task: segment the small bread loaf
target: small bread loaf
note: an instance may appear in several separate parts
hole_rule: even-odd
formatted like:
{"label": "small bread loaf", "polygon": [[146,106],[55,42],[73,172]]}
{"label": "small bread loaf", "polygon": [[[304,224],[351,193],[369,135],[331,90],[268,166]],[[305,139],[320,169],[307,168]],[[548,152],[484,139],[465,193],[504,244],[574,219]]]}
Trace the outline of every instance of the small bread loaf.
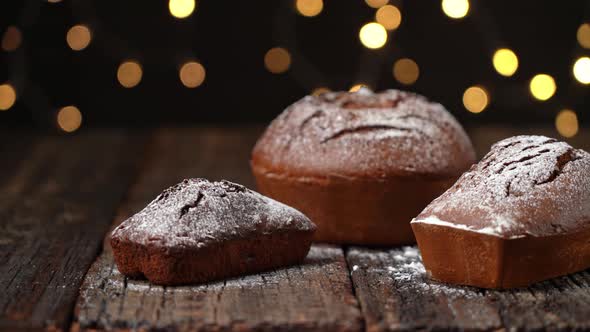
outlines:
{"label": "small bread loaf", "polygon": [[590,154],[553,139],[540,136],[517,136],[496,143],[482,161],[473,167],[458,180],[453,187],[431,203],[412,223],[426,268],[434,279],[452,283],[463,284],[489,288],[508,288],[528,285],[535,282],[585,269],[590,267],[590,173]]}
{"label": "small bread loaf", "polygon": [[409,223],[425,206],[451,186],[454,182],[476,159],[470,140],[460,125],[444,107],[416,94],[394,90],[373,93],[367,89],[356,93],[338,92],[306,97],[287,108],[267,129],[257,143],[252,154],[251,166],[261,193],[297,208],[311,218],[318,226],[315,240],[324,242],[381,245],[407,244],[415,241]]}
{"label": "small bread loaf", "polygon": [[213,182],[203,179],[189,179],[166,190],[141,211],[125,221],[112,232],[111,243],[116,263],[122,273],[131,277],[145,276],[151,283],[167,285],[198,283],[267,270],[298,263],[304,259],[310,247],[315,225],[303,214],[292,208],[261,195],[242,186],[228,181]]}

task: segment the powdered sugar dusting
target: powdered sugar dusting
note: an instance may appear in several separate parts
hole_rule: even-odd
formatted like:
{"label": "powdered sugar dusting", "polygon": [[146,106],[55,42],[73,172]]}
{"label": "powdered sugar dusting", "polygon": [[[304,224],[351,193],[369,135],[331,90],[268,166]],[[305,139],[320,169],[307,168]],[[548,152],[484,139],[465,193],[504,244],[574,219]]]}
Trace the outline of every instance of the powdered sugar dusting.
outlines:
{"label": "powdered sugar dusting", "polygon": [[590,153],[573,148],[566,143],[542,136],[517,136],[498,142],[482,160],[458,180],[455,185],[429,205],[413,222],[436,224],[440,225],[450,223],[455,227],[508,238],[530,235],[543,236],[574,232],[590,226]]}
{"label": "powdered sugar dusting", "polygon": [[335,92],[306,97],[292,105],[273,121],[254,149],[253,162],[258,166],[286,169],[309,175],[325,173],[346,176],[360,176],[377,171],[384,176],[410,173],[456,175],[465,170],[474,160],[474,153],[470,141],[460,125],[441,105],[416,94],[394,90],[389,90],[378,93],[364,90],[360,93]]}
{"label": "powdered sugar dusting", "polygon": [[[468,298],[481,296],[472,287],[467,287],[443,284],[430,279],[429,273],[424,266],[418,248],[414,246],[405,246],[386,251],[361,249],[352,249],[348,255],[356,263],[362,263],[354,273],[374,273],[382,275],[386,275],[392,280],[393,284],[396,289],[410,292],[426,292],[430,294],[444,293],[450,296],[455,296],[463,298]],[[386,280],[382,278],[376,278],[374,279]]]}
{"label": "powdered sugar dusting", "polygon": [[125,221],[114,230],[112,236],[126,238],[130,241],[145,245],[149,244],[164,247],[202,247],[230,239],[269,234],[274,232],[293,231],[309,231],[316,228],[309,219],[296,210],[237,184],[227,181],[213,182],[203,179],[188,179],[164,191],[141,211]]}
{"label": "powdered sugar dusting", "polygon": [[[499,236],[512,222],[504,220],[499,220],[494,226],[484,227],[479,229],[469,225],[458,224],[438,219],[436,216],[429,216],[423,219],[413,219],[410,223],[423,223],[432,225],[436,225],[454,228],[469,231],[495,236]],[[518,238],[523,237],[523,235],[516,235],[509,238]]]}

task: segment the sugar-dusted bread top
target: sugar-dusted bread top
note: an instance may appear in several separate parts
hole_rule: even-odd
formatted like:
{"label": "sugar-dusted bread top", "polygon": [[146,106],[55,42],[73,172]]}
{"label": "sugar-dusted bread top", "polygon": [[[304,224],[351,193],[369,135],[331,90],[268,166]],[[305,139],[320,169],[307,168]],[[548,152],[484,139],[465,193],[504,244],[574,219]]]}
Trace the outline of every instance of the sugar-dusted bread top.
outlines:
{"label": "sugar-dusted bread top", "polygon": [[575,149],[566,143],[542,136],[518,136],[503,140],[493,145],[490,152],[467,172],[446,192],[430,204],[412,223],[420,222],[444,225],[498,236],[504,238],[514,238],[528,235],[535,236],[546,236],[576,232],[590,227],[590,154],[582,150]]}
{"label": "sugar-dusted bread top", "polygon": [[141,211],[125,221],[112,231],[112,239],[116,241],[127,241],[143,245],[170,248],[199,248],[236,239],[286,232],[314,232],[315,226],[305,215],[294,209],[251,190],[241,185],[226,181],[213,182],[199,179],[188,179],[165,190]]}
{"label": "sugar-dusted bread top", "polygon": [[252,165],[257,172],[289,177],[334,177],[375,179],[402,176],[424,176],[436,178],[445,178],[458,176],[474,162],[475,156],[470,140],[458,122],[442,105],[432,102],[417,94],[395,90],[388,90],[378,93],[363,89],[356,93],[335,92],[314,96],[307,96],[290,106],[272,122],[257,143],[252,153]]}

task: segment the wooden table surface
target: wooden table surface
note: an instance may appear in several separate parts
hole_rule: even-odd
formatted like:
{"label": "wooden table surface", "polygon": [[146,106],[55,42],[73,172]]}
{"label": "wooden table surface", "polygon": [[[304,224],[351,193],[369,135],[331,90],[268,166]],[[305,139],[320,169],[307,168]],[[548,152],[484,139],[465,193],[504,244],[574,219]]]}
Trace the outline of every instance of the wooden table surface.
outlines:
{"label": "wooden table surface", "polygon": [[[106,129],[87,130],[70,137],[43,135],[11,130],[0,133],[0,152],[2,168],[0,175],[0,330],[164,330],[233,331],[255,330],[322,331],[392,331],[424,329],[493,330],[590,329],[590,273],[586,271],[540,283],[528,288],[506,291],[493,291],[445,285],[426,279],[417,247],[384,248],[344,247],[316,244],[302,265],[203,285],[172,287],[154,286],[145,281],[127,279],[117,271],[107,239],[110,229],[152,200],[161,190],[188,177],[223,178],[254,187],[248,166],[249,153],[262,127],[196,127],[133,131]],[[469,131],[480,156],[497,140],[519,133],[538,133],[555,136],[553,130],[484,127]],[[570,142],[575,146],[590,150],[590,131],[584,130]]]}

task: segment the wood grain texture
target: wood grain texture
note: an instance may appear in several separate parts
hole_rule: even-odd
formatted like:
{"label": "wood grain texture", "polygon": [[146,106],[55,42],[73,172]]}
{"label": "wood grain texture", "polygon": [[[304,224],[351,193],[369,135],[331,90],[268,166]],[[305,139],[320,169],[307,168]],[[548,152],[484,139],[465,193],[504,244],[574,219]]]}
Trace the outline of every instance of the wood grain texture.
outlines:
{"label": "wood grain texture", "polygon": [[[186,330],[364,330],[373,331],[427,329],[452,329],[495,330],[499,329],[544,330],[590,329],[590,271],[583,272],[538,284],[525,289],[499,292],[443,285],[426,279],[416,251],[407,248],[387,249],[350,248],[345,258],[339,247],[315,246],[307,261],[301,266],[204,285],[171,288],[153,287],[143,281],[127,280],[115,269],[108,244],[84,277],[93,260],[100,252],[100,246],[108,229],[144,206],[163,189],[188,177],[205,177],[216,180],[223,178],[254,187],[248,164],[250,151],[262,128],[213,128],[193,127],[180,129],[161,129],[150,139],[148,153],[144,155],[145,135],[135,135],[116,130],[87,131],[74,136],[57,137],[16,130],[0,131],[0,154],[2,161],[0,176],[0,331],[30,330],[157,329]],[[469,131],[479,156],[485,155],[492,143],[515,134],[540,134],[557,136],[553,128],[531,128],[525,129],[485,127]],[[581,129],[579,134],[569,141],[573,146],[590,150],[590,129]],[[347,262],[354,282],[354,293],[347,273]],[[137,172],[137,160],[142,160],[141,172]],[[79,287],[83,280],[84,285],[78,297]],[[116,209],[124,196],[124,204]]]}
{"label": "wood grain texture", "polygon": [[102,239],[135,171],[143,139],[117,131],[88,131],[72,137],[41,136],[32,143],[28,138],[11,137],[17,142],[11,151],[13,168],[5,171],[11,175],[0,179],[0,290],[0,330],[19,330],[66,329],[69,325],[78,290],[85,274],[100,248]]}
{"label": "wood grain texture", "polygon": [[196,286],[166,287],[152,285],[142,280],[131,280],[118,273],[110,252],[105,252],[93,265],[82,287],[76,311],[76,330],[98,330],[126,329],[189,331],[234,331],[238,330],[289,331],[357,331],[361,329],[361,321],[356,300],[353,295],[343,254],[340,248],[325,246],[314,246],[303,265]]}
{"label": "wood grain texture", "polygon": [[505,291],[487,290],[442,284],[428,279],[416,246],[391,249],[370,249],[354,247],[347,250],[347,260],[352,269],[353,284],[362,309],[367,331],[449,330],[464,330],[491,331],[500,329],[529,331],[538,330],[553,330],[590,329],[590,273],[586,271],[536,284],[527,288]]}
{"label": "wood grain texture", "polygon": [[[142,280],[130,280],[121,275],[114,264],[110,247],[107,240],[104,251],[87,274],[76,305],[73,330],[113,329],[227,331],[236,330],[341,331],[358,331],[362,326],[358,304],[352,292],[352,288],[342,249],[334,247],[314,247],[304,265],[197,286],[173,287],[154,286]],[[115,225],[143,207],[165,188],[189,177],[205,177],[213,180],[226,179],[252,187],[253,183],[248,164],[251,149],[259,133],[259,129],[232,130],[222,129],[187,128],[161,130],[154,139],[143,171],[120,210]]]}

